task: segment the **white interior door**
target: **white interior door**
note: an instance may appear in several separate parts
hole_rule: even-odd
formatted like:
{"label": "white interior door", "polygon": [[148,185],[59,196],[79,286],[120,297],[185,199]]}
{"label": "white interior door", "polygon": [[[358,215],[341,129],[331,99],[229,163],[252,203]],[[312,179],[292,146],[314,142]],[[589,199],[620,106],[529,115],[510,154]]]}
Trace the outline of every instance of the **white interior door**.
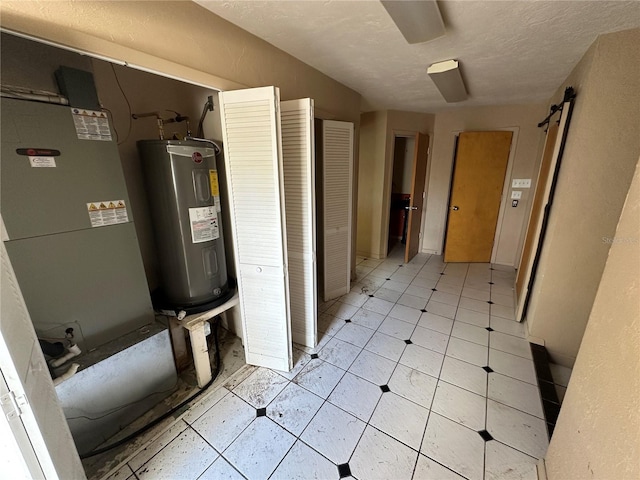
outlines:
{"label": "white interior door", "polygon": [[253,89],[223,92],[219,94],[220,111],[227,172],[227,185],[235,258],[246,361],[250,364],[287,371],[292,368],[292,358],[289,287],[287,268],[287,247],[282,150],[280,136],[279,89],[274,86]]}
{"label": "white interior door", "polygon": [[324,301],[331,300],[350,292],[350,284],[352,204],[353,164],[353,153],[354,131],[353,124],[349,122],[332,121],[324,120],[322,124],[323,216],[324,238]]}
{"label": "white interior door", "polygon": [[314,121],[313,99],[301,99],[281,102],[281,131],[284,171],[284,186],[286,206],[287,249],[288,259],[288,272],[290,283],[290,305],[292,338],[294,342],[310,347],[315,347],[317,340],[317,283],[316,248],[315,188]]}

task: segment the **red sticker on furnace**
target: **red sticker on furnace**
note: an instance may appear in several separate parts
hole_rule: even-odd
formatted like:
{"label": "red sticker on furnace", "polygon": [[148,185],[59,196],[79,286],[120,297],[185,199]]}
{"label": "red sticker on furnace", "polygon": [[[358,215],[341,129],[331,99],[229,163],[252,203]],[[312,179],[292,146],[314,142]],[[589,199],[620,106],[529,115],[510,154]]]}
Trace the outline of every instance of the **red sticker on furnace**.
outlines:
{"label": "red sticker on furnace", "polygon": [[198,164],[202,163],[203,159],[203,158],[200,152],[194,152],[192,155],[192,160],[197,164]]}

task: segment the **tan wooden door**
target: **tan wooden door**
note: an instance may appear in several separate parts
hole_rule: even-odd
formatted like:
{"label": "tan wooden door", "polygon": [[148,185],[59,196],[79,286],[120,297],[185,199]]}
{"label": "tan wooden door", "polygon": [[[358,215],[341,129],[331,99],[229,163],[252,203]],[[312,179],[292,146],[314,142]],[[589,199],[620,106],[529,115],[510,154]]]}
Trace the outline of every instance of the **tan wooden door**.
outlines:
{"label": "tan wooden door", "polygon": [[409,262],[418,252],[419,246],[419,240],[424,202],[424,197],[428,154],[429,136],[421,133],[417,133],[415,140],[414,156],[412,169],[411,196],[408,214],[407,237],[405,251],[405,263]]}
{"label": "tan wooden door", "polygon": [[444,261],[449,262],[490,262],[504,181],[510,150],[512,131],[496,131],[494,132],[464,132],[459,135],[449,208]]}
{"label": "tan wooden door", "polygon": [[518,269],[516,281],[516,297],[519,304],[524,297],[524,294],[531,270],[531,263],[537,245],[540,228],[540,224],[542,217],[547,195],[547,189],[553,163],[554,151],[558,130],[558,124],[554,122],[548,129],[539,173],[532,205],[531,215],[529,221],[522,253]]}

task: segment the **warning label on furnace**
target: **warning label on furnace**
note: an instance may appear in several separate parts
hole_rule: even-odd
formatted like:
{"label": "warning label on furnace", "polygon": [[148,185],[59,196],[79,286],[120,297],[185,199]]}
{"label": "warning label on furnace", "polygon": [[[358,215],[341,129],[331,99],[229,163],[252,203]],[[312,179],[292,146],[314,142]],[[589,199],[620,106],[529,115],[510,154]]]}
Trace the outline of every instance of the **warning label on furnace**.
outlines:
{"label": "warning label on furnace", "polygon": [[192,208],[189,209],[189,215],[191,228],[192,240],[193,243],[201,243],[219,238],[219,229],[217,213],[215,206],[206,206],[208,207]]}
{"label": "warning label on furnace", "polygon": [[129,221],[126,205],[124,200],[114,200],[110,201],[102,201],[87,203],[87,208],[92,227],[98,227],[112,225],[121,223],[125,223]]}
{"label": "warning label on furnace", "polygon": [[105,112],[88,110],[75,108],[71,108],[71,111],[78,139],[89,140],[108,141],[112,141],[111,131],[109,125],[109,121]]}

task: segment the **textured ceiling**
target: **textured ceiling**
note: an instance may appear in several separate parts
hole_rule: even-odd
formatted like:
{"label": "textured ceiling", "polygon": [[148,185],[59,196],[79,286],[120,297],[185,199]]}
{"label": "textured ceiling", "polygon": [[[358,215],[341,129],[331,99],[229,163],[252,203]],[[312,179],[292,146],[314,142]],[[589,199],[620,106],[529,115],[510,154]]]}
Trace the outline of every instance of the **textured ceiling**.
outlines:
{"label": "textured ceiling", "polygon": [[[507,1],[438,1],[447,31],[445,36],[423,44],[408,45],[379,1],[261,1],[224,1],[196,0],[200,5],[290,54],[360,93],[363,98],[362,111],[390,109],[412,111],[432,112],[455,106],[518,104],[547,101],[563,81],[598,35],[640,26],[640,2],[598,1],[537,1],[529,0]],[[446,104],[425,72],[429,64],[448,59],[459,59],[470,98],[458,104]]]}

